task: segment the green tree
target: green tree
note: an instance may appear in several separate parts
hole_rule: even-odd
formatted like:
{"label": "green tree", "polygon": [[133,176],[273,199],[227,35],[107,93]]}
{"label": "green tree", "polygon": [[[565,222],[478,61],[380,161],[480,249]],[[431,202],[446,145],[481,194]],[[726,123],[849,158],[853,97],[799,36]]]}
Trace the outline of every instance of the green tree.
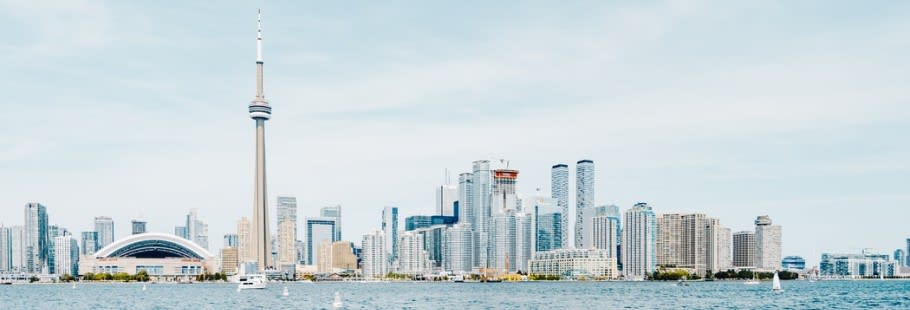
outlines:
{"label": "green tree", "polygon": [[82,280],[85,281],[89,281],[94,280],[94,273],[89,272],[87,273],[86,273],[82,276]]}

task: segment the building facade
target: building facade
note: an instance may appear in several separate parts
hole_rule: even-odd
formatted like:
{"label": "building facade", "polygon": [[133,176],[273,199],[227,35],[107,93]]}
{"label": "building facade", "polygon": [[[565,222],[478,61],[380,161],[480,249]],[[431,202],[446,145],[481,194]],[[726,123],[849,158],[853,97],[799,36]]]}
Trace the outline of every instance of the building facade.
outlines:
{"label": "building facade", "polygon": [[595,175],[594,162],[591,160],[581,160],[577,162],[576,171],[576,212],[575,235],[575,242],[574,246],[581,249],[590,248],[592,242],[587,238],[587,233],[584,231],[586,226],[585,222],[586,214],[589,210],[588,209],[593,208],[595,203]]}
{"label": "building facade", "polygon": [[306,220],[306,228],[307,264],[315,265],[320,261],[318,247],[324,242],[328,242],[329,244],[339,240],[333,240],[336,235],[335,230],[336,221],[332,218],[320,217],[308,217]]}
{"label": "building facade", "polygon": [[620,221],[618,217],[610,216],[597,216],[592,218],[591,217],[592,231],[592,248],[606,250],[610,257],[617,258],[621,236],[619,235],[620,231]]}
{"label": "building facade", "polygon": [[386,253],[387,264],[391,264],[396,258],[397,260],[399,223],[398,216],[398,207],[387,206],[383,208],[382,217],[382,223],[381,227],[386,239],[383,243],[385,247]]}
{"label": "building facade", "polygon": [[242,263],[253,261],[255,261],[255,257],[252,246],[252,234],[250,221],[246,217],[242,217],[237,223],[238,249],[238,260]]}
{"label": "building facade", "polygon": [[453,272],[457,274],[462,274],[470,272],[473,266],[474,234],[469,224],[458,224],[446,229],[445,236],[444,259],[444,270]]}
{"label": "building facade", "polygon": [[283,196],[276,197],[276,214],[278,229],[278,242],[277,246],[278,254],[278,265],[296,264],[297,260],[296,250],[297,230],[297,201],[295,197]]}
{"label": "building facade", "polygon": [[332,206],[325,206],[320,209],[320,217],[334,218],[336,222],[335,227],[336,233],[335,240],[342,240],[342,209],[341,205],[336,205]]}
{"label": "building facade", "polygon": [[474,253],[475,257],[475,267],[482,268],[487,268],[489,265],[489,259],[491,248],[489,245],[491,208],[491,182],[492,178],[490,168],[490,164],[488,160],[477,160],[472,163],[472,182],[473,188],[472,193],[474,198],[473,202],[475,221],[474,229],[476,233],[475,249]]}
{"label": "building facade", "polygon": [[751,231],[741,231],[733,234],[733,267],[752,268],[755,266],[755,233]]}
{"label": "building facade", "polygon": [[819,275],[826,277],[847,277],[851,278],[860,277],[892,277],[899,273],[899,263],[889,259],[889,255],[885,254],[878,254],[865,251],[863,253],[857,254],[823,253],[821,259],[819,266]]}
{"label": "building facade", "polygon": [[362,276],[367,279],[372,279],[383,278],[388,272],[388,265],[387,250],[385,244],[386,237],[384,235],[383,231],[375,231],[371,233],[364,235],[361,246],[361,262]]}
{"label": "building facade", "polygon": [[44,273],[48,272],[47,268],[50,251],[49,231],[48,218],[46,207],[39,203],[28,203],[25,208],[25,218],[23,247],[24,253],[24,272],[29,273]]}
{"label": "building facade", "polygon": [[473,183],[473,173],[460,173],[458,181],[458,192],[459,214],[459,223],[466,224],[473,230],[473,227],[476,227],[476,220],[474,204]]}
{"label": "building facade", "polygon": [[607,250],[597,249],[558,249],[555,250],[536,253],[533,259],[529,263],[530,267],[529,274],[536,275],[559,276],[569,278],[589,277],[597,279],[619,279],[616,258],[610,255]]}
{"label": "building facade", "polygon": [[759,216],[755,221],[755,265],[758,269],[770,271],[780,270],[782,257],[781,250],[782,228],[778,225],[773,225],[769,216]]}
{"label": "building facade", "polygon": [[562,228],[560,238],[560,243],[561,247],[566,247],[575,243],[570,241],[569,220],[570,213],[569,204],[569,183],[569,172],[568,165],[564,164],[556,164],[551,167],[551,197],[556,200],[557,207],[561,213],[560,220],[560,227]]}
{"label": "building facade", "polygon": [[70,235],[65,235],[63,236],[57,236],[54,241],[55,253],[54,257],[55,261],[56,274],[65,275],[63,274],[75,275],[79,274],[78,270],[80,253],[77,240]]}
{"label": "building facade", "polygon": [[623,277],[628,280],[635,280],[644,279],[656,270],[656,222],[655,215],[652,208],[645,203],[638,203],[624,213],[624,220],[625,224],[622,235],[623,236],[621,244],[622,251]]}
{"label": "building facade", "polygon": [[137,234],[144,233],[147,231],[146,226],[147,226],[147,222],[146,221],[136,220],[132,220],[131,222],[132,234]]}

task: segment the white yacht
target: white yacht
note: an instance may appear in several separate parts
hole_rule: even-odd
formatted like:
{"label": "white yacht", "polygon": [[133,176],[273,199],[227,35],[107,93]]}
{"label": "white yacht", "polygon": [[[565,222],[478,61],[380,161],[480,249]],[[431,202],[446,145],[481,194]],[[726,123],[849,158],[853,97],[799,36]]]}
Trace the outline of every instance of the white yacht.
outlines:
{"label": "white yacht", "polygon": [[238,290],[251,289],[262,289],[266,288],[266,279],[265,275],[261,274],[249,274],[245,275],[241,275],[239,278]]}

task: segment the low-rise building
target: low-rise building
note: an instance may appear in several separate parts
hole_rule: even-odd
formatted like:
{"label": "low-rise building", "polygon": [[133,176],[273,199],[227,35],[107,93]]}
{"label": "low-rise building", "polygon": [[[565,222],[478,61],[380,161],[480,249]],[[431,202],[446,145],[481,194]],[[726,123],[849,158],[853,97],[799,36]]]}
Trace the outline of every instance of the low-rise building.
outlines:
{"label": "low-rise building", "polygon": [[534,259],[529,261],[530,269],[530,274],[555,276],[572,277],[586,276],[601,279],[619,279],[619,274],[615,257],[610,256],[610,251],[605,249],[558,249],[550,251],[539,252],[534,255]]}

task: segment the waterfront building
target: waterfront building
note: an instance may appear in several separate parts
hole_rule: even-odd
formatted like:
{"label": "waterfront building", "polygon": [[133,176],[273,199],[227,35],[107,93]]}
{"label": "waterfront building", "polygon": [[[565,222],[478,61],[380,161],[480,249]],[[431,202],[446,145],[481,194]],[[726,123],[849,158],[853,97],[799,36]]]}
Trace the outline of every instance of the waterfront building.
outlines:
{"label": "waterfront building", "polygon": [[475,213],[473,187],[473,173],[461,173],[459,176],[458,183],[459,223],[468,224],[470,228],[476,227],[476,218]]}
{"label": "waterfront building", "polygon": [[266,176],[265,151],[265,122],[271,118],[271,108],[264,95],[263,86],[263,74],[262,41],[261,18],[257,18],[257,42],[256,77],[256,96],[248,106],[251,119],[255,120],[256,134],[253,215],[251,226],[251,247],[254,259],[260,269],[267,269],[273,265],[271,258],[272,252],[270,238]]}
{"label": "waterfront building", "polygon": [[706,270],[712,273],[716,273],[721,271],[725,271],[733,267],[732,258],[732,236],[730,228],[725,227],[720,224],[718,219],[708,218],[705,224]]}
{"label": "waterfront building", "polygon": [[77,240],[70,235],[62,235],[54,238],[54,243],[55,253],[54,258],[55,274],[61,274],[78,275],[78,266],[80,254]]}
{"label": "waterfront building", "polygon": [[558,249],[556,250],[540,252],[535,254],[533,259],[529,263],[529,273],[535,275],[561,276],[571,278],[588,277],[598,279],[618,279],[619,275],[616,258],[610,254],[608,250],[604,249]]}
{"label": "waterfront building", "polygon": [[118,240],[100,249],[93,255],[84,257],[79,262],[78,274],[93,273],[110,273],[125,272],[132,275],[144,269],[153,279],[168,280],[173,280],[177,278],[188,280],[207,270],[215,270],[218,259],[196,243],[170,234],[156,233],[155,232],[128,236]]}
{"label": "waterfront building", "polygon": [[596,216],[590,219],[592,227],[592,248],[606,250],[610,257],[617,258],[620,237],[620,221],[618,217],[610,216]]}
{"label": "waterfront building", "polygon": [[762,270],[773,271],[781,269],[781,261],[782,257],[781,250],[781,241],[782,237],[781,226],[772,224],[770,217],[766,216],[759,216],[755,221],[755,268]]}
{"label": "waterfront building", "polygon": [[532,222],[535,233],[535,251],[548,251],[562,248],[563,234],[563,217],[556,199],[543,197],[539,195],[532,198],[522,200],[533,204],[529,207],[523,208],[525,210],[530,211],[533,216]]}
{"label": "waterfront building", "polygon": [[740,267],[751,268],[755,266],[754,259],[755,261],[755,233],[751,231],[741,231],[733,234],[733,267]]}
{"label": "waterfront building", "polygon": [[12,241],[10,228],[4,227],[0,223],[0,273],[10,273],[12,266]]}
{"label": "waterfront building", "polygon": [[551,197],[556,200],[557,207],[561,213],[560,220],[561,233],[560,238],[560,243],[561,247],[568,247],[574,243],[570,243],[569,217],[570,215],[568,190],[569,192],[569,174],[568,165],[564,164],[557,164],[552,166],[551,171]]}
{"label": "waterfront building", "polygon": [[132,220],[131,222],[132,234],[139,234],[144,233],[147,231],[146,227],[147,223],[146,221],[136,220]]}
{"label": "waterfront building", "polygon": [[585,223],[586,217],[591,217],[585,214],[590,211],[589,209],[594,207],[595,199],[595,194],[594,190],[595,182],[595,170],[593,161],[585,159],[577,162],[576,169],[576,212],[575,235],[575,247],[584,249],[591,247],[591,241],[588,237],[589,233],[585,231],[585,228],[590,226]]}
{"label": "waterfront building", "polygon": [[278,242],[277,246],[278,256],[278,265],[294,264],[297,262],[295,245],[297,238],[297,201],[295,197],[281,196],[276,197],[276,214],[278,229]]}
{"label": "waterfront building", "polygon": [[10,242],[10,251],[11,255],[10,260],[10,272],[15,273],[26,273],[28,268],[27,266],[26,249],[25,228],[22,226],[9,226]]}
{"label": "waterfront building", "polygon": [[481,268],[485,268],[489,267],[489,257],[491,248],[489,244],[491,208],[491,174],[488,160],[477,160],[472,163],[472,183],[473,187],[472,192],[474,198],[473,202],[475,222],[473,227],[476,233],[475,249],[474,254],[475,267]]}
{"label": "waterfront building", "polygon": [[367,279],[382,278],[387,274],[389,261],[387,257],[387,250],[385,244],[386,238],[383,231],[375,231],[363,236],[361,247],[361,252],[362,276]]}
{"label": "waterfront building", "polygon": [[898,262],[891,260],[888,254],[882,254],[872,253],[865,250],[859,254],[823,253],[819,266],[819,272],[821,276],[858,277],[876,277],[881,276],[888,277],[892,277],[899,273],[899,266]]}
{"label": "waterfront building", "polygon": [[645,203],[638,203],[630,209],[624,212],[624,221],[625,225],[622,231],[621,253],[622,253],[623,276],[627,279],[644,279],[656,270],[656,254],[655,250],[656,234],[656,224],[655,215],[652,208]]}
{"label": "waterfront building", "polygon": [[28,203],[25,207],[25,220],[23,240],[24,250],[24,272],[31,273],[47,273],[46,267],[48,263],[49,248],[51,243],[48,239],[49,233],[48,217],[46,207],[39,203]]}
{"label": "waterfront building", "polygon": [[784,257],[781,263],[783,270],[805,270],[805,258],[798,256],[788,256]]}
{"label": "waterfront building", "polygon": [[462,274],[470,272],[473,266],[474,235],[468,223],[462,223],[453,226],[446,229],[445,234],[444,259],[443,257],[444,266],[444,270]]}
{"label": "waterfront building", "polygon": [[910,266],[910,238],[907,238],[906,241],[906,249],[905,253],[907,253],[907,257],[904,263],[905,266]]}
{"label": "waterfront building", "polygon": [[444,253],[446,229],[452,225],[433,225],[433,226],[416,230],[411,232],[420,234],[423,236],[424,244],[424,248],[427,253],[427,257],[429,262],[428,268],[439,269],[441,270],[444,264]]}
{"label": "waterfront building", "polygon": [[683,268],[700,275],[706,274],[708,253],[706,241],[706,230],[708,219],[702,213],[693,213],[691,214],[662,214],[657,217],[657,227],[658,233],[656,242],[657,250],[657,266],[672,268]]}
{"label": "waterfront building", "polygon": [[348,241],[337,241],[332,243],[332,268],[338,270],[352,271],[357,269],[357,258],[354,253],[352,243]]}
{"label": "waterfront building", "polygon": [[307,264],[314,265],[319,261],[319,250],[318,246],[325,241],[329,243],[335,242],[334,237],[336,236],[335,229],[335,225],[336,223],[334,218],[320,217],[306,217],[306,228]]}
{"label": "waterfront building", "polygon": [[252,245],[252,240],[251,223],[246,217],[242,217],[237,223],[238,249],[238,260],[244,263],[252,261],[255,262],[256,259]]}
{"label": "waterfront building", "polygon": [[[189,238],[188,231],[186,226],[175,226],[174,229],[174,235],[185,239],[189,240]],[[100,244],[99,247],[100,249]]]}
{"label": "waterfront building", "polygon": [[336,222],[335,227],[336,233],[335,240],[342,240],[342,210],[341,205],[336,205],[332,206],[325,206],[320,209],[320,217],[334,218]]}
{"label": "waterfront building", "polygon": [[[61,236],[69,236],[70,234],[68,230],[57,225],[50,225],[48,228],[48,249],[47,264],[45,270],[46,274],[58,274],[57,265],[55,241],[55,238]],[[65,252],[61,255],[67,255]]]}
{"label": "waterfront building", "polygon": [[398,243],[399,249],[398,251],[399,255],[397,260],[397,272],[412,275],[422,274],[428,271],[430,265],[428,261],[426,247],[425,249],[424,235],[413,231],[400,234],[400,239]]}
{"label": "waterfront building", "polygon": [[240,264],[238,248],[229,246],[221,249],[221,272],[229,275],[233,275],[238,273]]}
{"label": "waterfront building", "polygon": [[397,257],[398,243],[398,207],[385,206],[383,210],[382,215],[382,223],[381,228],[386,239],[383,243],[386,253],[387,264],[391,264]]}

